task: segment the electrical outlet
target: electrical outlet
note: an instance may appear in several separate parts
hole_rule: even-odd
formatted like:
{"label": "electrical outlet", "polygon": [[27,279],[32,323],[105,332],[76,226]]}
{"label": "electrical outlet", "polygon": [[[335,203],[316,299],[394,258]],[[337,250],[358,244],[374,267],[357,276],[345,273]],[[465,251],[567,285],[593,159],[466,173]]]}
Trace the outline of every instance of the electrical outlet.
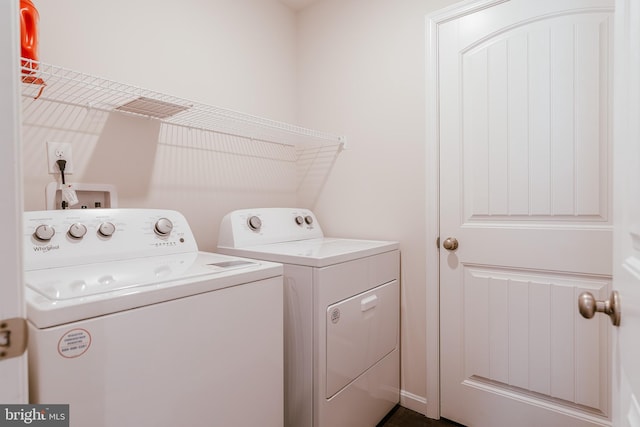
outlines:
{"label": "electrical outlet", "polygon": [[72,174],[73,172],[72,149],[70,143],[66,143],[47,141],[47,151],[49,171],[50,174],[57,174],[61,172],[56,162],[58,160],[66,160],[65,171],[64,170],[65,175]]}

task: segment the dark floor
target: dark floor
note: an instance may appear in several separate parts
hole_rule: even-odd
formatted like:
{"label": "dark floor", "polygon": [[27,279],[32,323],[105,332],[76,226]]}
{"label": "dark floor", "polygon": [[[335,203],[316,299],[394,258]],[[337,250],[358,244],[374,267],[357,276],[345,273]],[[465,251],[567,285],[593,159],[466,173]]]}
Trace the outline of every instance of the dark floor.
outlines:
{"label": "dark floor", "polygon": [[427,418],[423,415],[398,405],[388,416],[379,423],[377,427],[423,427],[427,426],[438,427],[465,427],[458,424],[444,419],[436,420]]}

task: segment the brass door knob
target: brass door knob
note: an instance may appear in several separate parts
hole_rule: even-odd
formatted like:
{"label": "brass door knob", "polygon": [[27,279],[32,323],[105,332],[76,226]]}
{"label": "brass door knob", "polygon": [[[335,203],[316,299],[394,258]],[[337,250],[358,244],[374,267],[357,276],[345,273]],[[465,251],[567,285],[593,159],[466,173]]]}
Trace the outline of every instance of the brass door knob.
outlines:
{"label": "brass door knob", "polygon": [[578,300],[579,311],[582,316],[587,319],[591,319],[595,314],[597,312],[601,312],[609,315],[614,326],[620,326],[621,314],[619,296],[618,291],[612,291],[609,299],[604,301],[597,301],[591,292],[584,292],[579,295]]}
{"label": "brass door knob", "polygon": [[457,239],[452,237],[449,237],[445,239],[443,243],[443,247],[447,250],[452,251],[457,249],[459,245]]}

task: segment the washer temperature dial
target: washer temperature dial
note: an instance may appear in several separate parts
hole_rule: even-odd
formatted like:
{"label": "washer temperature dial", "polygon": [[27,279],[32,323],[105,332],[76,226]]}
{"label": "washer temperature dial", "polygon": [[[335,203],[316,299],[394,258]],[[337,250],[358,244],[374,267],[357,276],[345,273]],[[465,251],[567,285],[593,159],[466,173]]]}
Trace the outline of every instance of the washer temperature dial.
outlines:
{"label": "washer temperature dial", "polygon": [[76,239],[80,239],[86,234],[87,230],[86,226],[80,223],[75,223],[70,226],[70,227],[68,231],[68,235],[73,238]]}
{"label": "washer temperature dial", "polygon": [[45,224],[41,224],[35,229],[34,236],[37,240],[46,242],[50,240],[55,234],[55,230],[54,228],[50,226]]}
{"label": "washer temperature dial", "polygon": [[110,222],[103,222],[98,228],[98,232],[101,236],[105,237],[109,237],[113,235],[115,233],[116,229],[114,224]]}
{"label": "washer temperature dial", "polygon": [[168,236],[171,232],[173,228],[173,224],[172,223],[169,219],[165,218],[161,218],[156,221],[154,228],[154,231],[157,235],[162,236]]}

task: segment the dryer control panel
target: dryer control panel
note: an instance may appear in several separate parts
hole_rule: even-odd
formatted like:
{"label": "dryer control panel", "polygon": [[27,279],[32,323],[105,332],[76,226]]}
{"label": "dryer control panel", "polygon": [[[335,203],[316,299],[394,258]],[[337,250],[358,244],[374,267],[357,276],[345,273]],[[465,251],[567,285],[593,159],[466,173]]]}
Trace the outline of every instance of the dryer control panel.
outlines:
{"label": "dryer control panel", "polygon": [[24,254],[25,270],[60,267],[144,257],[175,254],[198,251],[197,244],[187,221],[183,215],[177,211],[152,209],[89,209],[85,210],[56,210],[24,212]]}
{"label": "dryer control panel", "polygon": [[258,208],[237,210],[226,215],[221,222],[218,245],[220,247],[239,248],[267,244],[319,238],[324,237],[322,230],[313,212],[307,209],[299,208]]}

